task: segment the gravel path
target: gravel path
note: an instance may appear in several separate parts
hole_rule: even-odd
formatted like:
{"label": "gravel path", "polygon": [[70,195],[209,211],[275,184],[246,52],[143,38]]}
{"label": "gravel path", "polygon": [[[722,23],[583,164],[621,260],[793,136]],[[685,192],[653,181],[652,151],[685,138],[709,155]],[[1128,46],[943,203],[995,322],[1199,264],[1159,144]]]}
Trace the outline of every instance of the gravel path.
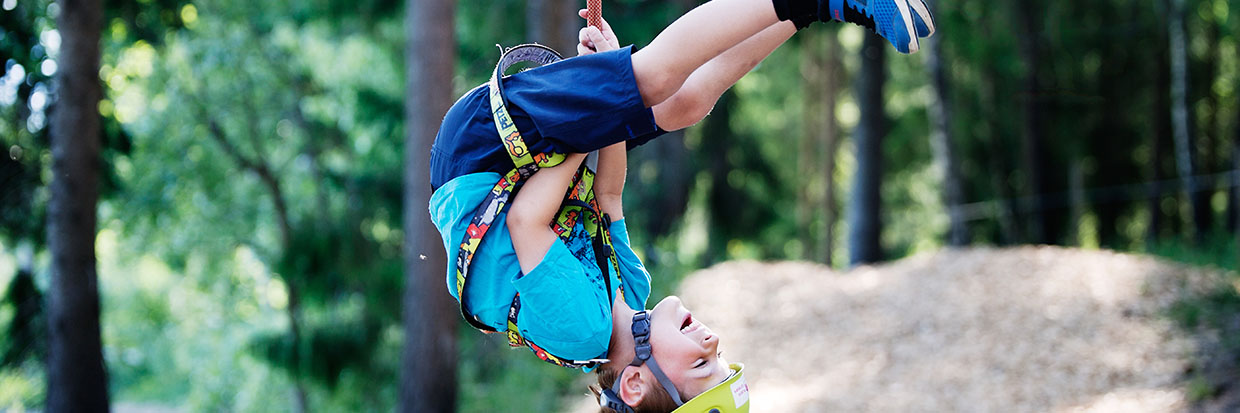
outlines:
{"label": "gravel path", "polygon": [[[1195,343],[1158,314],[1182,294],[1201,291],[1221,279],[1217,271],[1181,266],[1143,256],[1052,247],[1024,247],[1011,249],[963,249],[924,254],[889,264],[838,272],[816,264],[789,262],[729,262],[691,274],[681,286],[681,297],[694,314],[722,336],[726,358],[746,362],[754,412],[1171,412],[1188,410],[1182,379]],[[584,400],[574,411],[591,411]]]}

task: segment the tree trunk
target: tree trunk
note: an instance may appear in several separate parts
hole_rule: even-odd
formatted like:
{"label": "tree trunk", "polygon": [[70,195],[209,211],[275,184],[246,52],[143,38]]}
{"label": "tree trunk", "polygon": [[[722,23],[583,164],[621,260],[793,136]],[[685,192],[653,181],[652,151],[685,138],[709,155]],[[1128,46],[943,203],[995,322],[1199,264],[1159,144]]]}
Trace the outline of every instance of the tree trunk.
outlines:
{"label": "tree trunk", "polygon": [[[1119,104],[1105,104],[1095,110],[1100,114],[1093,123],[1090,133],[1091,137],[1085,140],[1085,146],[1092,157],[1098,172],[1089,177],[1091,184],[1098,187],[1111,187],[1130,182],[1131,177],[1109,171],[1126,171],[1134,169],[1135,165],[1129,165],[1125,160],[1131,156],[1129,151],[1115,150],[1129,145],[1129,137],[1135,135],[1128,132],[1124,123],[1125,112]],[[1101,52],[1102,60],[1112,63],[1098,69],[1094,82],[1098,95],[1107,102],[1127,102],[1133,99],[1126,93],[1131,87],[1124,79],[1124,71],[1132,69],[1126,54],[1109,51]],[[1095,193],[1088,196],[1095,216],[1095,232],[1098,245],[1104,248],[1117,248],[1121,246],[1119,220],[1125,208],[1122,204],[1102,193]],[[1075,227],[1079,228],[1081,222],[1073,221]],[[1083,171],[1074,171],[1080,173],[1084,179]]]}
{"label": "tree trunk", "polygon": [[836,204],[836,188],[834,179],[836,160],[841,141],[839,124],[836,115],[838,103],[837,97],[844,74],[837,31],[831,30],[826,33],[824,42],[826,43],[824,85],[822,99],[823,104],[821,115],[825,125],[820,134],[823,144],[823,168],[824,192],[822,206],[823,215],[822,242],[821,250],[824,263],[829,266],[833,264],[834,242],[834,230],[838,215]]}
{"label": "tree trunk", "polygon": [[579,4],[574,0],[526,0],[526,41],[543,44],[553,48],[567,57],[576,55],[576,46],[578,38],[578,30],[585,25],[585,20],[576,15],[578,9],[584,8],[584,2]]}
{"label": "tree trunk", "polygon": [[1043,102],[1039,95],[1041,89],[1040,80],[1040,31],[1037,18],[1040,9],[1035,7],[1032,0],[1019,0],[1016,6],[1017,19],[1021,34],[1020,51],[1025,68],[1023,112],[1024,116],[1022,139],[1023,164],[1027,181],[1027,192],[1031,200],[1025,207],[1028,211],[1028,230],[1029,241],[1042,244],[1051,244],[1055,241],[1051,235],[1054,231],[1048,230],[1047,208],[1044,196],[1049,192],[1047,188],[1045,144],[1045,134],[1043,129],[1044,115]]}
{"label": "tree trunk", "polygon": [[966,224],[958,207],[964,203],[962,186],[954,148],[952,142],[950,88],[948,81],[948,69],[944,67],[941,44],[937,38],[932,37],[923,40],[927,47],[926,59],[934,91],[929,113],[933,127],[930,140],[932,148],[935,168],[943,187],[943,203],[949,217],[949,230],[947,236],[948,245],[956,247],[967,245],[969,240]]}
{"label": "tree trunk", "polygon": [[[1217,128],[1219,103],[1219,97],[1212,86],[1219,73],[1218,53],[1208,53],[1201,65],[1202,80],[1200,89],[1201,102],[1205,107],[1205,116],[1200,119],[1200,125],[1197,129],[1197,135],[1192,139],[1199,139],[1193,147],[1194,173],[1200,175],[1213,174],[1218,168],[1219,160],[1222,156],[1225,145],[1222,145],[1221,130]],[[1194,211],[1198,231],[1207,233],[1215,226],[1214,213],[1211,202],[1217,187],[1211,179],[1198,180],[1198,189],[1194,194],[1193,206],[1201,210]],[[1219,25],[1212,19],[1202,19],[1201,23],[1205,25],[1205,39],[1208,50],[1219,50]],[[1189,103],[1190,119],[1196,111],[1196,105]]]}
{"label": "tree trunk", "polygon": [[[630,175],[625,188],[625,203],[648,206],[647,210],[654,212],[641,215],[641,219],[629,222],[631,232],[634,225],[640,225],[650,240],[657,240],[669,234],[674,230],[686,211],[691,192],[690,181],[695,173],[685,141],[685,129],[670,132],[633,150],[628,157],[629,171],[644,171]],[[659,265],[660,254],[655,242],[645,242],[646,266],[655,267]],[[682,13],[690,9],[695,3],[677,0],[672,3]],[[609,10],[605,6],[604,14]]]}
{"label": "tree trunk", "polygon": [[813,254],[817,251],[812,222],[815,203],[811,194],[814,182],[809,178],[818,168],[819,154],[816,148],[826,121],[820,114],[822,97],[812,91],[821,91],[825,89],[824,82],[827,69],[823,63],[818,40],[819,33],[802,33],[803,38],[799,69],[807,92],[803,97],[802,112],[802,132],[797,153],[797,171],[806,178],[795,181],[796,197],[795,211],[797,236],[803,249],[800,259],[814,260]]}
{"label": "tree trunk", "polygon": [[872,33],[867,33],[861,51],[861,67],[858,75],[857,96],[860,112],[860,119],[856,132],[856,159],[857,169],[853,183],[853,189],[849,202],[849,224],[850,262],[852,266],[880,261],[882,257],[880,241],[881,227],[880,213],[881,205],[882,163],[882,142],[886,132],[886,119],[884,109],[883,88],[886,78],[885,52],[888,42]]}
{"label": "tree trunk", "polygon": [[706,196],[706,206],[709,216],[707,251],[702,255],[702,266],[708,266],[728,258],[727,246],[731,240],[733,233],[723,226],[730,220],[734,219],[737,205],[743,202],[743,198],[737,194],[736,188],[730,186],[727,177],[729,172],[739,167],[729,160],[728,153],[729,149],[740,144],[738,137],[730,131],[731,122],[738,100],[735,89],[729,89],[722,94],[708,117],[700,124],[702,136],[710,137],[711,145],[701,145],[697,154],[704,162],[710,184],[709,191]]}
{"label": "tree trunk", "polygon": [[1010,145],[1002,141],[1000,124],[997,120],[999,116],[1006,116],[1006,113],[1000,113],[997,109],[999,105],[996,88],[996,83],[999,76],[995,65],[988,65],[980,79],[981,108],[986,115],[982,121],[988,124],[984,138],[987,149],[991,155],[985,157],[989,171],[989,183],[1000,200],[996,204],[997,242],[1001,245],[1011,245],[1017,243],[1022,237],[1015,218],[1016,204],[1014,192],[1008,182],[1011,175],[1012,162],[1008,162],[1003,155],[1010,151]]}
{"label": "tree trunk", "polygon": [[[1158,58],[1153,113],[1154,131],[1150,163],[1151,168],[1149,178],[1154,184],[1149,186],[1149,191],[1147,195],[1147,207],[1149,219],[1145,240],[1147,247],[1152,247],[1159,239],[1163,231],[1164,214],[1161,207],[1164,190],[1162,182],[1167,178],[1163,168],[1166,161],[1167,145],[1172,139],[1172,129],[1170,121],[1171,108],[1170,97],[1170,62],[1168,45],[1166,36],[1159,36],[1159,51],[1156,55]],[[1161,6],[1160,12],[1166,10],[1165,1],[1158,1]]]}
{"label": "tree trunk", "polygon": [[406,0],[406,33],[406,125],[404,145],[404,257],[405,287],[402,312],[405,340],[401,359],[400,408],[401,412],[450,412],[456,410],[457,382],[456,326],[458,319],[455,303],[445,289],[444,280],[446,261],[440,238],[429,217],[429,152],[442,118],[453,101],[452,83],[456,41],[454,35],[455,1]]}
{"label": "tree trunk", "polygon": [[[1233,140],[1232,155],[1232,168],[1228,182],[1230,183],[1229,194],[1227,228],[1234,232],[1240,240],[1240,126],[1237,126],[1237,133]],[[1236,243],[1240,247],[1240,242]],[[1236,119],[1240,120],[1240,116]]]}
{"label": "tree trunk", "polygon": [[1084,188],[1084,172],[1079,159],[1072,159],[1069,169],[1069,194],[1070,216],[1069,222],[1073,223],[1073,230],[1069,232],[1071,238],[1067,244],[1079,247],[1083,246],[1083,238],[1080,229],[1080,224],[1087,208],[1086,201],[1086,196]]}
{"label": "tree trunk", "polygon": [[[1228,227],[1234,234],[1236,238],[1236,245],[1240,247],[1240,107],[1238,105],[1235,119],[1235,131],[1232,144],[1232,156],[1230,180],[1229,215]],[[1237,254],[1240,255],[1240,248],[1237,249]],[[1239,258],[1236,263],[1240,263]]]}
{"label": "tree trunk", "polygon": [[[1232,143],[1232,167],[1230,178],[1228,226],[1237,236],[1237,246],[1240,246],[1240,106],[1238,106],[1235,121],[1235,132]],[[1236,262],[1240,263],[1240,259]]]}
{"label": "tree trunk", "polygon": [[1170,12],[1168,16],[1168,29],[1170,46],[1171,84],[1172,109],[1171,114],[1176,155],[1176,164],[1184,195],[1189,202],[1190,233],[1193,241],[1200,241],[1204,235],[1199,223],[1203,220],[1198,215],[1202,209],[1197,205],[1198,199],[1195,195],[1198,189],[1198,184],[1194,174],[1189,116],[1187,97],[1188,93],[1188,70],[1187,43],[1184,26],[1185,0],[1171,0]]}
{"label": "tree trunk", "polygon": [[108,380],[102,354],[100,330],[100,312],[95,251],[101,143],[98,107],[102,92],[99,78],[100,62],[100,35],[103,21],[102,2],[85,0],[62,0],[57,24],[62,40],[57,81],[59,96],[50,124],[52,171],[48,209],[48,238],[51,255],[51,282],[48,296],[49,342],[46,406],[48,412],[105,412],[109,410]]}

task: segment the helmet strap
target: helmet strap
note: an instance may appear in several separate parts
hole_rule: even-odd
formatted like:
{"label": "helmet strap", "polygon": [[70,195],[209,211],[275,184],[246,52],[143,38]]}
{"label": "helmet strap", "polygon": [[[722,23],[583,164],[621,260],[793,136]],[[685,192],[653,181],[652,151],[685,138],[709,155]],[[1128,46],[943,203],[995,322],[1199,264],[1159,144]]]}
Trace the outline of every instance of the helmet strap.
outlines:
{"label": "helmet strap", "polygon": [[[659,383],[679,406],[684,404],[677,390],[670,380],[663,372],[653,356],[652,347],[649,342],[651,321],[648,312],[643,310],[638,312],[634,315],[631,330],[634,340],[635,357],[629,366],[639,367],[644,364],[648,364],[650,369]],[[623,413],[629,413],[633,411],[619,396],[622,377],[617,377],[611,388],[605,390],[601,401],[601,405]],[[620,375],[623,376],[623,369]]]}

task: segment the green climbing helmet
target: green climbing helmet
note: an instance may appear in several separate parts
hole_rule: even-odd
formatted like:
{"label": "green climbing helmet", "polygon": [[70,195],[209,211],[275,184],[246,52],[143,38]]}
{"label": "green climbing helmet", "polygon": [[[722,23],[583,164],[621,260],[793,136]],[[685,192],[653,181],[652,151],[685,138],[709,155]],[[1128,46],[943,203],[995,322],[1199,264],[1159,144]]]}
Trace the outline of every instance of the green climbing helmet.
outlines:
{"label": "green climbing helmet", "polygon": [[734,412],[745,413],[749,412],[749,397],[748,388],[743,373],[744,365],[740,363],[732,363],[730,366],[732,370],[732,374],[722,382],[681,405],[672,413],[730,413]]}
{"label": "green climbing helmet", "polygon": [[[743,376],[744,365],[739,363],[730,364],[732,373],[720,383],[686,402],[682,401],[676,388],[663,372],[654,358],[649,340],[650,332],[650,320],[647,311],[639,311],[633,317],[631,328],[634,339],[635,357],[630,366],[647,365],[659,383],[679,407],[672,413],[749,413],[749,396],[747,384]],[[600,396],[600,406],[622,413],[633,413],[633,408],[625,403],[619,396],[620,379],[617,379],[609,389],[604,389]]]}

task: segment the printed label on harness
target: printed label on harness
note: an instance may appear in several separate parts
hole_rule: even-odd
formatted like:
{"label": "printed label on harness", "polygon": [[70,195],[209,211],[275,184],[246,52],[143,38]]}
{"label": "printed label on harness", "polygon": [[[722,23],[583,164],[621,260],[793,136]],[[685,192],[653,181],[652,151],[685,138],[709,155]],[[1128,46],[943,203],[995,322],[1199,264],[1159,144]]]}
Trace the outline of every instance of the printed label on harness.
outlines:
{"label": "printed label on harness", "polygon": [[520,140],[520,133],[515,130],[508,135],[504,139],[508,144],[506,146],[514,158],[518,158],[526,156],[526,149],[523,144],[519,144]]}
{"label": "printed label on harness", "polygon": [[744,376],[738,378],[735,382],[731,384],[731,391],[735,405],[735,408],[739,408],[749,402],[749,397],[747,385]]}
{"label": "printed label on harness", "polygon": [[494,112],[494,118],[497,123],[501,129],[505,129],[513,127],[513,124],[503,107],[498,107]]}

